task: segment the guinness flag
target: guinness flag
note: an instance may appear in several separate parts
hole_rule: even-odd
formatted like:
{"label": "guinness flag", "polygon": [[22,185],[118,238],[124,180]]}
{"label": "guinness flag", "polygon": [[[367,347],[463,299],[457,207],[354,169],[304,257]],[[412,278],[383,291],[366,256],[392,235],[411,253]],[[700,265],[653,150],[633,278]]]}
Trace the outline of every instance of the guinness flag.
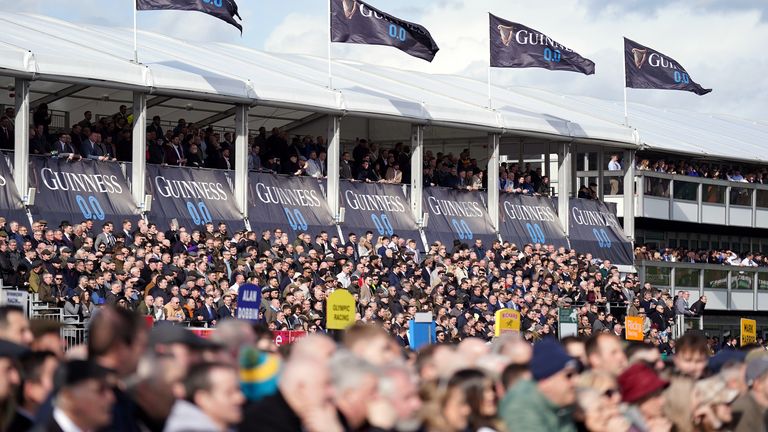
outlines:
{"label": "guinness flag", "polygon": [[331,0],[331,28],[332,42],[378,45],[392,46],[412,56],[431,62],[439,49],[428,30],[421,25],[402,20],[379,10],[360,0]]}
{"label": "guinness flag", "polygon": [[238,13],[238,7],[235,0],[137,0],[136,3],[137,10],[173,10],[196,11],[205,13],[220,19],[236,27],[242,32],[242,25],[234,19],[236,18],[243,20]]}
{"label": "guinness flag", "polygon": [[553,40],[544,34],[523,25],[505,20],[490,14],[490,67],[519,68],[530,68],[534,67],[582,73],[586,75],[595,74],[595,63],[581,56],[567,47]]}
{"label": "guinness flag", "polygon": [[625,47],[625,71],[626,87],[644,89],[661,89],[690,91],[698,95],[705,95],[713,90],[703,88],[692,79],[684,68],[673,59],[659,52],[628,39],[624,37]]}

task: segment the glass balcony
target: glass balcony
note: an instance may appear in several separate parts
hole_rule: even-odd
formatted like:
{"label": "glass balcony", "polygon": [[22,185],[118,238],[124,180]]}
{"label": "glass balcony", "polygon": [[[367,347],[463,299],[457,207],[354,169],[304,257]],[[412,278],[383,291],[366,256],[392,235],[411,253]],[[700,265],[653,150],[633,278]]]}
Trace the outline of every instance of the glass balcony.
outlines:
{"label": "glass balcony", "polygon": [[689,303],[692,303],[701,296],[706,296],[708,300],[706,310],[753,311],[768,309],[768,268],[751,268],[723,265],[679,263],[672,262],[638,261],[635,265],[642,283],[649,282],[656,288],[670,290],[673,294],[683,290],[691,292]]}

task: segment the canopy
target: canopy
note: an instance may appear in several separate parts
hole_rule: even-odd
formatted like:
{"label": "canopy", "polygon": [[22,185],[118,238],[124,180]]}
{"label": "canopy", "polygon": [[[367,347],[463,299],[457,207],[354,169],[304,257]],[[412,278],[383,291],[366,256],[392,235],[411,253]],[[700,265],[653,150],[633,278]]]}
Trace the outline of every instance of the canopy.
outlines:
{"label": "canopy", "polygon": [[[414,72],[352,61],[334,60],[332,90],[328,88],[327,59],[304,55],[268,53],[232,44],[194,44],[156,33],[141,31],[139,37],[140,64],[134,64],[131,29],[80,25],[44,16],[0,12],[0,75],[32,78],[32,105],[47,101],[52,109],[71,112],[75,123],[86,109],[98,114],[114,114],[120,104],[131,105],[131,90],[150,92],[148,107],[165,118],[182,118],[200,124],[232,125],[232,103],[251,104],[251,126],[292,128],[327,114],[392,120],[468,130],[537,136],[555,140],[573,140],[688,154],[702,157],[767,162],[768,123],[630,103],[630,127],[624,126],[622,103],[583,96],[568,96],[539,89],[492,87],[493,106],[488,108],[486,82],[465,77]],[[13,104],[9,92],[0,94],[0,104]]]}

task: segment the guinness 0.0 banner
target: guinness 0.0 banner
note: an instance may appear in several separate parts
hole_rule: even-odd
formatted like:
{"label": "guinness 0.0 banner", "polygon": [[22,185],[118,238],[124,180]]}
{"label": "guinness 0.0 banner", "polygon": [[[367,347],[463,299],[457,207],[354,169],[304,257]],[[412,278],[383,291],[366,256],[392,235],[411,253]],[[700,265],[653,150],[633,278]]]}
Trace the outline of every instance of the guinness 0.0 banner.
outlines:
{"label": "guinness 0.0 banner", "polygon": [[226,223],[230,233],[244,228],[244,222],[235,202],[226,171],[165,166],[148,164],[146,168],[147,172],[147,193],[153,196],[151,211],[148,216],[149,221],[157,224],[162,231],[168,229],[173,218],[177,219],[180,226],[184,226],[189,231],[209,223],[217,224],[222,222]]}
{"label": "guinness 0.0 banner", "polygon": [[595,258],[608,259],[615,264],[632,265],[633,261],[632,246],[626,237],[614,211],[611,211],[602,201],[570,198],[570,247],[581,253],[591,253]]}
{"label": "guinness 0.0 banner", "polygon": [[345,218],[342,228],[345,236],[352,232],[360,236],[368,231],[372,231],[375,237],[397,235],[402,238],[420,239],[420,236],[410,208],[410,204],[401,185],[355,182],[340,180],[341,205],[345,210]]}
{"label": "guinness 0.0 banner", "polygon": [[418,24],[412,23],[393,16],[373,7],[361,0],[331,0],[331,28],[332,42],[378,45],[392,46],[412,56],[431,62],[439,49],[437,45],[426,28]]}
{"label": "guinness 0.0 banner", "polygon": [[235,0],[137,0],[136,5],[138,10],[170,10],[199,11],[220,19],[236,27],[242,32],[242,27],[240,23],[235,20],[235,17],[242,20],[238,13],[238,7]]}
{"label": "guinness 0.0 banner", "polygon": [[485,247],[490,247],[493,241],[497,240],[483,197],[484,193],[473,191],[463,191],[452,189],[436,187],[429,187],[424,189],[424,206],[429,215],[428,225],[425,231],[428,243],[439,239],[450,250],[455,239],[472,246],[477,239],[481,239]]}
{"label": "guinness 0.0 banner", "polygon": [[13,178],[12,173],[4,155],[0,154],[0,216],[5,217],[7,222],[16,221],[21,225],[28,226],[29,222],[25,212],[24,207]]}
{"label": "guinness 0.0 banner", "polygon": [[248,193],[249,217],[251,229],[257,232],[279,228],[288,234],[291,241],[295,238],[296,234],[304,232],[314,235],[324,231],[334,234],[334,223],[328,204],[317,180],[310,177],[282,176],[274,174],[250,172],[249,177],[249,189]]}
{"label": "guinness 0.0 banner", "polygon": [[675,60],[657,51],[628,39],[624,37],[625,75],[627,88],[681,90],[693,92],[698,95],[704,95],[712,91],[712,89],[705,89],[694,81],[683,67]]}
{"label": "guinness 0.0 banner", "polygon": [[489,14],[490,24],[490,67],[527,68],[535,67],[553,70],[559,70],[577,72],[590,75],[595,73],[595,63],[581,56],[567,47],[555,41],[542,33],[518,23],[511,22]]}
{"label": "guinness 0.0 banner", "polygon": [[519,247],[525,244],[551,244],[557,247],[568,246],[564,231],[560,223],[556,209],[551,198],[536,196],[528,196],[520,194],[506,193],[501,193],[499,209],[500,215],[500,231],[502,240],[514,243]]}
{"label": "guinness 0.0 banner", "polygon": [[89,218],[99,226],[99,222],[111,221],[118,226],[124,218],[135,219],[138,213],[130,192],[129,186],[119,164],[113,163],[89,161],[69,162],[65,159],[55,159],[40,157],[30,157],[29,178],[31,188],[36,188],[35,205],[30,208],[35,219],[43,218],[49,221],[49,226],[58,226],[64,219],[73,224]]}

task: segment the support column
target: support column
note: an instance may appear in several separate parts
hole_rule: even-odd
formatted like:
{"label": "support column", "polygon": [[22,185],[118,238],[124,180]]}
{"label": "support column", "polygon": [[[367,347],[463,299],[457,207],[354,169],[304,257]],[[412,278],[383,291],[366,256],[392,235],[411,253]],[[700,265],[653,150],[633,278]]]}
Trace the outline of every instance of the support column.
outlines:
{"label": "support column", "polygon": [[327,144],[328,142],[327,161],[327,198],[331,213],[337,224],[340,220],[340,192],[339,187],[341,151],[340,130],[341,118],[337,116],[329,116],[328,121]]}
{"label": "support column", "polygon": [[235,173],[234,196],[236,204],[244,219],[248,217],[248,206],[247,202],[248,188],[248,158],[249,154],[248,147],[248,116],[249,106],[245,104],[237,104],[235,114],[235,131],[236,135],[235,142]]}
{"label": "support column", "polygon": [[558,155],[558,213],[560,222],[567,237],[569,234],[569,230],[570,208],[569,201],[571,189],[571,184],[573,172],[572,143],[568,142],[560,144]]}
{"label": "support column", "polygon": [[132,161],[131,168],[131,190],[134,201],[137,207],[143,212],[146,207],[145,197],[146,193],[146,144],[147,96],[145,93],[133,92],[133,99]]}
{"label": "support column", "polygon": [[30,119],[30,81],[17,78],[15,80],[15,104],[14,137],[15,142],[14,151],[14,180],[25,205],[31,197],[27,197],[29,181],[28,170],[29,165]]}
{"label": "support column", "polygon": [[488,139],[488,153],[487,182],[488,186],[487,191],[487,203],[488,211],[494,230],[498,234],[500,230],[499,201],[499,172],[500,168],[499,163],[500,134],[489,134]]}
{"label": "support column", "polygon": [[[598,176],[597,180],[598,188],[598,197],[600,201],[604,201],[606,179],[604,173],[606,165],[604,161],[605,152],[604,148],[598,148],[597,157],[597,166]],[[608,179],[608,183],[611,181]]]}
{"label": "support column", "polygon": [[633,242],[635,238],[635,208],[634,204],[635,196],[634,190],[635,168],[635,150],[629,150],[625,153],[624,172],[624,222],[624,230],[627,237]]}
{"label": "support column", "polygon": [[411,130],[411,179],[410,202],[412,213],[416,222],[420,228],[423,224],[423,157],[424,139],[424,125],[412,125]]}

